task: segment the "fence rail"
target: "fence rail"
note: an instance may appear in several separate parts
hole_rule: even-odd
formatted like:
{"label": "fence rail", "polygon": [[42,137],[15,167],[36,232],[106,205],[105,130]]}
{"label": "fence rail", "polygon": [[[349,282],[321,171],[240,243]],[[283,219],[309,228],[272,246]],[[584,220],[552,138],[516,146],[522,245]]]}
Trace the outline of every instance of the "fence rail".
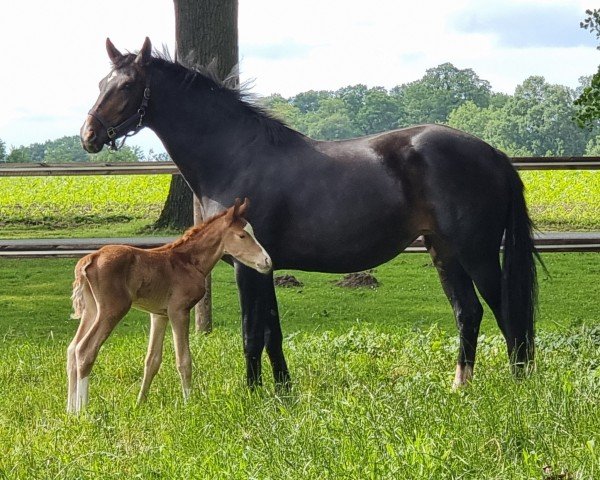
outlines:
{"label": "fence rail", "polygon": [[[70,176],[180,174],[179,170],[172,161],[165,162],[69,163],[57,164],[37,163],[15,164],[0,164],[0,177],[19,176]],[[173,239],[169,238],[112,239],[5,240],[0,240],[0,257],[75,257],[83,255],[104,245],[117,242],[148,248],[166,243]],[[537,234],[535,238],[537,248],[541,251],[556,252],[600,252],[600,232],[578,233],[563,232],[554,234],[544,233]],[[600,157],[570,157],[511,157],[512,164],[519,170],[600,170]],[[411,252],[421,252],[425,250],[421,240],[417,239],[406,251]]]}
{"label": "fence rail", "polygon": [[[170,161],[163,162],[125,162],[87,163],[81,162],[57,164],[41,163],[0,164],[0,176],[55,176],[122,175],[176,174],[180,173],[176,165]],[[600,169],[600,157],[581,157],[571,156],[569,157],[511,157],[512,164],[519,170],[594,170]]]}
{"label": "fence rail", "polygon": [[[79,238],[61,239],[14,239],[6,240],[0,239],[0,257],[21,257],[25,258],[48,257],[79,257],[96,250],[105,245],[118,243],[143,248],[151,248],[161,246],[176,239],[178,237],[144,237],[142,238],[93,238],[83,239]],[[600,232],[536,232],[534,236],[536,246],[540,252],[591,252],[600,251]],[[426,252],[421,236],[404,251],[410,253]]]}

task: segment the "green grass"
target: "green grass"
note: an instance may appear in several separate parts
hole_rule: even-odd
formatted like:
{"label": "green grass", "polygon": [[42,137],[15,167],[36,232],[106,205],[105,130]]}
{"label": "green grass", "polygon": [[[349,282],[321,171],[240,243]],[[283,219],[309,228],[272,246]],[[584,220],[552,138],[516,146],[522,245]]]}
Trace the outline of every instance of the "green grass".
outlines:
{"label": "green grass", "polygon": [[0,178],[0,237],[12,238],[54,237],[58,235],[70,237],[75,235],[88,236],[127,236],[138,233],[153,223],[160,213],[168,192],[170,179],[169,175],[140,175],[134,176],[33,177]]}
{"label": "green grass", "polygon": [[[149,234],[148,228],[158,217],[168,192],[170,177],[166,175],[147,176],[59,177],[29,178],[0,178],[0,238],[49,238],[72,237],[123,237]],[[600,173],[596,171],[523,171],[521,175],[527,187],[527,198],[532,216],[539,229],[562,230],[600,230]]]}
{"label": "green grass", "polygon": [[286,353],[295,385],[290,395],[276,397],[265,361],[266,386],[251,394],[244,387],[238,305],[231,269],[221,264],[214,272],[214,310],[216,331],[209,336],[193,336],[194,394],[188,405],[182,405],[171,342],[167,342],[163,366],[152,387],[149,402],[140,409],[133,407],[142,374],[148,321],[139,311],[129,314],[104,346],[92,374],[89,411],[78,418],[65,415],[65,350],[77,324],[68,319],[73,260],[0,260],[0,382],[3,394],[0,398],[0,478],[255,478],[259,479],[352,478],[447,478],[542,479],[544,466],[556,476],[547,478],[590,479],[600,477],[600,405],[596,397],[600,385],[599,254],[551,254],[544,256],[552,277],[541,276],[537,372],[527,381],[515,382],[508,373],[506,353],[492,317],[485,313],[475,379],[470,387],[456,394],[450,390],[457,345],[451,312],[426,255],[403,255],[374,272],[382,286],[373,290],[345,290],[331,284],[338,276],[292,271],[306,286],[278,290]]}
{"label": "green grass", "polygon": [[526,187],[526,197],[532,217],[538,228],[552,230],[600,230],[600,172],[596,171],[523,171],[519,173]]}

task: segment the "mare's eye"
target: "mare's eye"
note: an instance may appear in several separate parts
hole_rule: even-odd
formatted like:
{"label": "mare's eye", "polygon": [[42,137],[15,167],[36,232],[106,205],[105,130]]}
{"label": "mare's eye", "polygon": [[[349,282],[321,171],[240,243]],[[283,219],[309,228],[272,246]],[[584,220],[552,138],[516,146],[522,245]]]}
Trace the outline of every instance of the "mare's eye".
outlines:
{"label": "mare's eye", "polygon": [[122,88],[126,90],[128,90],[132,87],[132,83],[130,82],[123,84]]}

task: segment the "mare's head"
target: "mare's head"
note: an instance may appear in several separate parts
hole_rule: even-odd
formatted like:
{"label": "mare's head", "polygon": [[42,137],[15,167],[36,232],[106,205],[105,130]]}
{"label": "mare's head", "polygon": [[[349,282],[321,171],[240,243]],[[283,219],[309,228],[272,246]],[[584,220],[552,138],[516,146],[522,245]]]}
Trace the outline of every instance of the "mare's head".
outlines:
{"label": "mare's head", "polygon": [[227,212],[223,217],[225,228],[223,235],[224,253],[232,256],[245,265],[256,270],[261,273],[265,274],[270,272],[272,268],[271,258],[255,237],[251,225],[245,218],[249,203],[247,197],[242,204],[238,198],[236,199],[234,206],[230,207]]}
{"label": "mare's head", "polygon": [[121,54],[107,37],[106,44],[107,51],[113,67],[107,76],[100,81],[99,86],[100,92],[96,102],[90,111],[80,131],[81,142],[85,150],[91,153],[99,152],[106,143],[115,148],[114,140],[131,132],[136,132],[143,127],[145,111],[150,96],[149,79],[146,68],[152,59],[152,47],[150,41],[147,37],[139,54]]}

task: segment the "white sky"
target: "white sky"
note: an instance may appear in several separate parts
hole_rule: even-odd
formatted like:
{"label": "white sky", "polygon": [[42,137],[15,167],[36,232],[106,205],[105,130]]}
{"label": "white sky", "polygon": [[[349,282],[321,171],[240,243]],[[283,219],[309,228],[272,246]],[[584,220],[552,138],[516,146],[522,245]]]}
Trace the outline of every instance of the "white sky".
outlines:
{"label": "white sky", "polygon": [[[578,27],[587,10],[597,6],[590,0],[362,0],[239,0],[240,67],[242,80],[254,79],[253,92],[262,95],[277,93],[288,96],[311,89],[334,89],[359,83],[390,88],[420,78],[427,69],[449,61],[459,68],[471,68],[483,79],[490,81],[494,90],[513,93],[515,86],[531,75],[543,75],[547,81],[576,87],[580,76],[595,73],[600,60],[594,36]],[[109,64],[104,45],[107,35],[121,51],[139,49],[147,35],[158,48],[164,43],[174,52],[174,14],[172,0],[103,0],[99,2],[84,0],[9,0],[0,2],[0,138],[10,147],[77,134],[87,112],[96,99],[98,81],[108,72]],[[159,141],[150,131],[144,131],[127,143],[161,151]]]}

